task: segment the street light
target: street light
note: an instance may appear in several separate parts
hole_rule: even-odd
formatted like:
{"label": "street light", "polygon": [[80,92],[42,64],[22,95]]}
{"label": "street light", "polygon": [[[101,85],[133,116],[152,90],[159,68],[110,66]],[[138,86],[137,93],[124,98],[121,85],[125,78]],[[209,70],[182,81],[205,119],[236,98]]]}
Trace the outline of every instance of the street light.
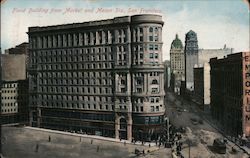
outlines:
{"label": "street light", "polygon": [[167,117],[164,118],[165,124],[166,127],[167,125],[167,142],[169,142],[169,118]]}

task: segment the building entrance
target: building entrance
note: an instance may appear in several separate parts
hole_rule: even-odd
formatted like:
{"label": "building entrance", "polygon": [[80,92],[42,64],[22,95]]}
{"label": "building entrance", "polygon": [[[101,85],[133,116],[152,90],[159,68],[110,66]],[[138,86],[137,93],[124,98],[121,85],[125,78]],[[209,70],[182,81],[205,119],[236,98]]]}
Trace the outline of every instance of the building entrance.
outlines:
{"label": "building entrance", "polygon": [[127,139],[127,122],[125,118],[121,118],[120,121],[119,136],[120,139]]}

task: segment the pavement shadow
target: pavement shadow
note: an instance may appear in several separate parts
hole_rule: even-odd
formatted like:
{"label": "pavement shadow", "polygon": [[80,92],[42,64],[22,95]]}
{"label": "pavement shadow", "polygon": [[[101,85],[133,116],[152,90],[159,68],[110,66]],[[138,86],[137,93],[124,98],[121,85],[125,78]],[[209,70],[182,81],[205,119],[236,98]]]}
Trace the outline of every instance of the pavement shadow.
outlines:
{"label": "pavement shadow", "polygon": [[211,152],[216,153],[216,152],[215,148],[211,145],[207,145],[208,148]]}
{"label": "pavement shadow", "polygon": [[215,146],[209,145],[207,145],[208,149],[215,154],[219,154],[224,155],[224,154],[217,151],[214,147]]}

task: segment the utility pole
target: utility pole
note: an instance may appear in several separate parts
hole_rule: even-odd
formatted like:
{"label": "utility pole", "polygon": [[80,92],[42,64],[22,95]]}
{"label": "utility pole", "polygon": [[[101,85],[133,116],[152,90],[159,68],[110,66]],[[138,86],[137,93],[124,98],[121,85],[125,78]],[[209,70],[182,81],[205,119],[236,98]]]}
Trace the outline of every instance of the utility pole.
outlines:
{"label": "utility pole", "polygon": [[190,158],[190,149],[191,151],[190,144],[190,140],[188,140],[189,152],[189,158]]}

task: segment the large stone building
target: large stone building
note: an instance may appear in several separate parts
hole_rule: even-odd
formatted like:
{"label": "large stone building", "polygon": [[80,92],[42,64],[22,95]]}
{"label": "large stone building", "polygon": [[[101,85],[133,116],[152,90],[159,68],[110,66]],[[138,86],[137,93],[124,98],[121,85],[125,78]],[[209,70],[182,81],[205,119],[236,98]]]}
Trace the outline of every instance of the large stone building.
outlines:
{"label": "large stone building", "polygon": [[209,63],[209,61],[211,58],[215,58],[215,57],[219,58],[223,58],[223,57],[233,53],[233,48],[227,48],[225,44],[224,47],[219,49],[199,49],[198,54],[198,63],[199,67],[203,66],[204,63]]}
{"label": "large stone building", "polygon": [[[29,43],[25,42],[22,43],[18,45],[13,48],[7,49],[5,50],[5,54],[16,55],[20,54],[24,54],[26,57],[26,65],[28,65],[28,59],[29,61],[28,57],[28,53]],[[26,67],[27,69],[27,66]],[[26,72],[27,74],[27,71]]]}
{"label": "large stone building", "polygon": [[196,66],[198,66],[198,44],[197,35],[194,31],[190,30],[186,35],[185,40],[185,47],[184,51],[185,57],[185,77],[186,89],[193,91],[194,87],[194,81],[193,72],[193,68]]}
{"label": "large stone building", "polygon": [[238,53],[229,55],[225,58],[220,59],[214,58],[210,59],[211,73],[211,109],[212,115],[215,119],[219,120],[224,127],[226,133],[231,134],[235,136],[242,135],[246,136],[250,136],[250,91],[249,86],[250,88],[250,52],[242,52]]}
{"label": "large stone building", "polygon": [[28,121],[28,82],[26,79],[26,55],[22,54],[1,54],[1,123],[3,124],[18,123],[27,123]]}
{"label": "large stone building", "polygon": [[[216,57],[219,58],[223,58],[223,57],[233,53],[233,49],[231,48],[227,48],[225,44],[223,49],[199,49],[198,58],[198,62],[197,69],[194,68],[194,74],[196,70],[197,71],[198,71],[194,77],[194,93],[193,97],[194,101],[200,105],[203,110],[208,111],[210,110],[210,69],[209,60]],[[203,84],[201,84],[198,82],[196,81],[201,81],[200,78],[201,78],[199,75],[199,68],[202,68]],[[200,90],[204,91],[201,94]]]}
{"label": "large stone building", "polygon": [[113,19],[61,25],[41,27],[30,27],[28,32],[30,48],[29,57],[29,80],[30,87],[29,91],[30,97],[30,125],[35,126],[63,130],[67,130],[81,131],[86,133],[131,140],[132,138],[139,139],[149,138],[156,139],[161,131],[165,109],[164,104],[164,67],[162,61],[162,30],[163,24],[162,17],[157,15],[136,15],[132,16],[117,17]]}
{"label": "large stone building", "polygon": [[171,45],[170,54],[171,72],[171,87],[174,92],[178,94],[180,94],[181,81],[184,81],[185,79],[185,61],[184,48],[182,43],[180,39],[179,39],[177,34],[176,33],[176,38],[172,41]]}

